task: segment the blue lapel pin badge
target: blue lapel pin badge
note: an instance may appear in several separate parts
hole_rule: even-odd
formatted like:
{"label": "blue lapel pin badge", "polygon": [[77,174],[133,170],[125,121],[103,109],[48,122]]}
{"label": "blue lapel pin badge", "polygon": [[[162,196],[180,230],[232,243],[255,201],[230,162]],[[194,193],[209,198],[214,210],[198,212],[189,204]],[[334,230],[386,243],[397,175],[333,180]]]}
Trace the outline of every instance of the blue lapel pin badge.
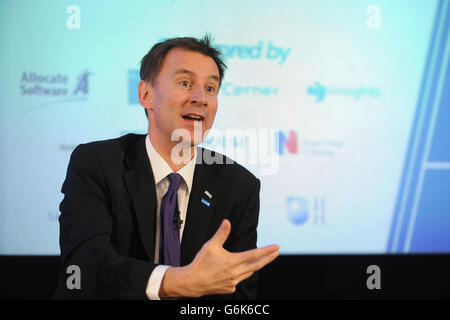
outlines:
{"label": "blue lapel pin badge", "polygon": [[210,202],[209,202],[203,198],[201,199],[201,203],[209,207],[210,206]]}

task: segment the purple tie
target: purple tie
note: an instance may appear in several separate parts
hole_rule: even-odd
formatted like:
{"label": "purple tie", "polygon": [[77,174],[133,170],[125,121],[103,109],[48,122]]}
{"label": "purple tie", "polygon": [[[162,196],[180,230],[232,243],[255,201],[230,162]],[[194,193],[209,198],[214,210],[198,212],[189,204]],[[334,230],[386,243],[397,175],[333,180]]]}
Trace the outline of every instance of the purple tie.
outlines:
{"label": "purple tie", "polygon": [[182,176],[176,172],[169,174],[170,183],[169,188],[162,200],[160,211],[161,213],[161,219],[162,227],[161,240],[163,255],[162,254],[164,264],[176,267],[180,265],[180,232],[181,222],[179,214],[178,201],[178,197],[177,193],[182,181]]}

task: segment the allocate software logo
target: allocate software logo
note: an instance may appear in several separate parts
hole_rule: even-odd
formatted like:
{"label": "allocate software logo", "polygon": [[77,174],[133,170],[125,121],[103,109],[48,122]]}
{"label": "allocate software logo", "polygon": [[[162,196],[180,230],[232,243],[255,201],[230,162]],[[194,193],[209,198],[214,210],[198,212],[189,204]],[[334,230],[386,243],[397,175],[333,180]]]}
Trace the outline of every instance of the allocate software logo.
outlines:
{"label": "allocate software logo", "polygon": [[31,71],[32,72],[22,72],[20,80],[20,95],[26,97],[43,98],[44,102],[40,100],[40,103],[31,107],[32,109],[43,106],[55,103],[62,103],[77,100],[87,100],[89,93],[89,78],[92,73],[88,71],[83,72],[77,76],[75,84],[71,84],[70,77],[65,74],[48,74]]}

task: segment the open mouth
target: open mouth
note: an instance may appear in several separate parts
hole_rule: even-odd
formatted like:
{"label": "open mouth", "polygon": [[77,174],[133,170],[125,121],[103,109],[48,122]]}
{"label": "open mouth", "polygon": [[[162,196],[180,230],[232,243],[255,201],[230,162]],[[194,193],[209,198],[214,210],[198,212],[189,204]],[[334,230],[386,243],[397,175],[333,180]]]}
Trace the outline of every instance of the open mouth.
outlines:
{"label": "open mouth", "polygon": [[200,121],[204,120],[204,117],[199,115],[192,114],[188,114],[183,116],[182,117],[187,120]]}

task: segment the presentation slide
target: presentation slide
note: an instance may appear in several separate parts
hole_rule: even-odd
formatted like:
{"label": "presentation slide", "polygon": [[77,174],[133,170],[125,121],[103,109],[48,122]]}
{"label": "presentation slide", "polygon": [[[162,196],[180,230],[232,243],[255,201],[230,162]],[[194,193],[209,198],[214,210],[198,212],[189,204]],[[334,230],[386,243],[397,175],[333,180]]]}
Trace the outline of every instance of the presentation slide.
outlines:
{"label": "presentation slide", "polygon": [[155,43],[172,37],[212,35],[215,44],[222,52],[228,67],[218,97],[219,104],[214,126],[200,146],[226,154],[250,170],[261,182],[258,245],[279,244],[281,254],[333,254],[450,253],[450,0],[353,0],[277,1],[129,0],[24,1],[2,0],[0,4],[0,255],[59,255],[59,205],[63,197],[61,190],[72,150],[81,143],[114,138],[130,133],[147,134],[148,123],[137,95],[140,61]]}

